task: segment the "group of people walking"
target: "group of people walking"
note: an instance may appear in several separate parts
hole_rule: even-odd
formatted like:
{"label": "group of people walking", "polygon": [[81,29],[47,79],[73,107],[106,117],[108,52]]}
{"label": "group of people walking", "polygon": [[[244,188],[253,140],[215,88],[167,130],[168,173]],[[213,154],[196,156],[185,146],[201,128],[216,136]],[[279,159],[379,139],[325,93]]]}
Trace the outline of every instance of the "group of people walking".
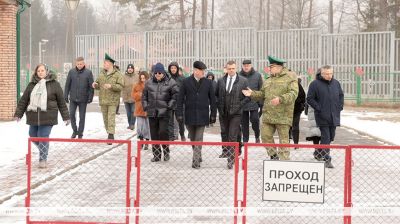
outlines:
{"label": "group of people walking", "polygon": [[[31,126],[28,134],[32,137],[49,137],[52,126],[57,124],[57,116],[59,110],[66,125],[72,124],[72,138],[83,138],[87,105],[93,101],[94,90],[98,90],[99,102],[108,139],[114,139],[116,111],[122,96],[127,114],[128,128],[132,130],[136,127],[137,135],[140,140],[166,141],[180,139],[186,142],[185,127],[190,141],[203,141],[204,132],[206,127],[215,123],[218,115],[222,142],[248,142],[250,138],[249,129],[251,123],[256,143],[274,143],[273,135],[277,130],[281,144],[289,143],[290,135],[296,145],[299,141],[299,126],[300,116],[305,107],[311,124],[307,140],[312,140],[314,144],[330,144],[334,139],[336,126],[340,126],[340,112],[343,108],[343,92],[338,81],[333,78],[333,69],[329,66],[322,67],[309,87],[307,97],[296,74],[284,66],[285,61],[269,55],[270,69],[270,78],[264,79],[252,66],[251,60],[244,60],[240,72],[235,61],[227,61],[223,76],[216,80],[214,73],[206,72],[207,66],[201,61],[194,61],[193,66],[193,74],[185,78],[178,63],[172,61],[166,69],[160,62],[153,65],[150,72],[141,71],[136,75],[134,65],[129,63],[124,76],[115,65],[115,60],[106,53],[103,68],[95,81],[92,72],[86,68],[83,57],[76,58],[76,67],[69,71],[63,92],[53,73],[43,64],[38,65],[30,82],[18,104],[14,117],[18,121],[26,112],[27,124]],[[171,158],[169,145],[152,144],[152,162],[167,161]],[[271,160],[290,160],[290,150],[286,148],[279,148],[267,147],[267,153]],[[326,167],[333,168],[329,149],[316,149],[314,153],[315,160],[325,161]],[[47,159],[49,144],[45,142],[36,142],[40,152],[39,167],[45,169]],[[220,158],[227,158],[227,169],[233,169],[235,153],[234,147],[223,147]],[[193,146],[192,168],[199,169],[203,160],[201,146]],[[76,112],[79,108],[79,125],[76,124]],[[144,149],[149,148],[145,144]]]}

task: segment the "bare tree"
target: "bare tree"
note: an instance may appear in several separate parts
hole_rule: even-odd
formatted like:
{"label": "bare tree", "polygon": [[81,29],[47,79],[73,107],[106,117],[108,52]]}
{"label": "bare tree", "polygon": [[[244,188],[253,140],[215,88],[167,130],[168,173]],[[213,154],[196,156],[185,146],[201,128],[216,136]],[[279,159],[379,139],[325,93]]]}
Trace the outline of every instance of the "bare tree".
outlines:
{"label": "bare tree", "polygon": [[266,17],[265,21],[266,20],[264,24],[264,29],[269,30],[270,28],[270,16],[271,18],[270,10],[271,0],[267,0],[266,3],[267,1],[266,10],[265,8],[266,13]]}
{"label": "bare tree", "polygon": [[262,24],[264,20],[263,19],[263,0],[259,0],[259,16],[258,25],[258,29],[261,30]]}
{"label": "bare tree", "polygon": [[312,17],[313,4],[313,0],[310,0],[309,5],[308,21],[308,23],[307,27],[309,28],[311,27],[312,19],[311,21]]}
{"label": "bare tree", "polygon": [[280,25],[280,29],[283,29],[283,27],[285,16],[285,4],[286,6],[285,2],[287,1],[283,0],[282,0],[281,9],[281,16]]}
{"label": "bare tree", "polygon": [[202,9],[201,22],[202,20],[201,24],[201,28],[204,29],[208,28],[207,27],[207,18],[208,12],[207,14],[208,10],[208,4],[207,0],[202,0]]}
{"label": "bare tree", "polygon": [[215,4],[214,0],[212,0],[212,4],[211,15],[211,29],[214,29],[214,17],[215,10],[215,6],[214,2]]}
{"label": "bare tree", "polygon": [[180,13],[181,27],[182,29],[186,29],[186,24],[185,13],[184,4],[184,0],[179,0],[180,8]]}
{"label": "bare tree", "polygon": [[193,3],[192,12],[193,10],[192,15],[192,29],[195,29],[196,18],[197,2],[196,0],[193,0]]}

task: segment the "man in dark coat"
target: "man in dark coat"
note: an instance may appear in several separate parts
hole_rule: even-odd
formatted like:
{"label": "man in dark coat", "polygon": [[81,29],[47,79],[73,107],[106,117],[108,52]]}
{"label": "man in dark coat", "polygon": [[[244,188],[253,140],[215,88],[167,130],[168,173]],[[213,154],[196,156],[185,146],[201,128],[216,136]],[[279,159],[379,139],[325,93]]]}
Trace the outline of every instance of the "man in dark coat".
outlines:
{"label": "man in dark coat", "polygon": [[[173,108],[171,115],[171,116],[168,129],[169,129],[169,139],[172,141],[178,139],[177,132],[177,128],[179,128],[179,132],[181,139],[181,141],[186,141],[185,135],[184,131],[185,133],[184,121],[178,121],[177,119],[178,127],[176,127],[175,117],[176,118],[177,117],[176,112],[176,108]],[[179,75],[179,66],[177,62],[171,62],[168,67],[168,72],[171,78],[176,82],[178,89],[180,89],[185,78],[184,77]]]}
{"label": "man in dark coat", "polygon": [[[260,128],[259,109],[262,108],[262,103],[264,102],[252,100],[245,105],[244,104],[241,124],[242,126],[243,142],[249,142],[249,121],[255,134],[256,143],[260,143]],[[242,77],[246,78],[248,82],[249,87],[253,90],[259,91],[263,85],[263,80],[261,74],[254,70],[251,63],[251,60],[244,60],[242,64],[242,69],[239,74]]]}
{"label": "man in dark coat", "polygon": [[[73,130],[72,138],[79,137],[77,138],[82,138],[85,124],[85,119],[87,104],[91,103],[93,99],[94,91],[92,87],[93,79],[93,75],[91,71],[85,67],[84,57],[78,57],[76,60],[76,67],[70,70],[67,77],[65,86],[64,97],[66,102],[69,103],[69,109],[71,120],[71,126]],[[79,106],[79,127],[77,127],[76,122],[76,110]]]}
{"label": "man in dark coat", "polygon": [[[196,61],[193,66],[194,70],[192,75],[184,80],[180,89],[178,97],[177,111],[177,118],[179,122],[182,122],[184,116],[186,126],[189,133],[189,137],[191,141],[203,141],[203,135],[205,126],[216,122],[216,107],[215,94],[213,86],[213,81],[205,78],[205,74],[206,65],[200,61]],[[193,158],[192,167],[196,169],[199,168],[202,161],[201,150],[201,146],[193,146]]]}
{"label": "man in dark coat", "polygon": [[[248,83],[246,79],[238,75],[236,71],[236,63],[233,61],[229,61],[227,64],[227,74],[223,77],[218,80],[217,87],[216,95],[218,99],[218,110],[220,115],[222,119],[221,126],[223,125],[225,129],[225,139],[222,139],[223,142],[233,142],[237,141],[237,138],[240,133],[240,126],[242,113],[244,105],[250,101],[250,98],[243,95],[242,90],[246,90],[248,87]],[[227,165],[228,169],[232,169],[234,163],[235,153],[233,147],[228,147],[226,156],[228,159]]]}
{"label": "man in dark coat", "polygon": [[[340,114],[343,109],[344,103],[344,94],[339,81],[333,78],[333,70],[331,66],[327,65],[321,68],[321,74],[318,73],[315,80],[310,84],[307,95],[307,102],[315,111],[315,118],[317,125],[320,129],[321,133],[321,139],[320,144],[324,144],[329,145],[334,140],[336,127],[340,125]],[[326,168],[334,168],[331,162],[330,149],[316,149],[313,156],[318,160],[324,160]]]}
{"label": "man in dark coat", "polygon": [[298,82],[299,92],[294,105],[294,110],[292,126],[290,129],[289,133],[293,140],[294,144],[298,144],[299,142],[299,136],[300,130],[299,126],[301,113],[304,111],[306,98],[305,92],[301,84],[301,80],[302,79],[298,78]]}
{"label": "man in dark coat", "polygon": [[[154,76],[146,82],[143,92],[142,99],[143,110],[146,112],[149,119],[151,139],[154,140],[168,141],[169,139],[168,125],[171,115],[171,110],[175,107],[178,89],[175,81],[166,74],[163,64],[157,63],[154,67]],[[154,144],[152,145],[153,157],[150,162],[157,162],[161,160],[162,154],[160,145]],[[164,162],[170,160],[170,153],[168,145],[163,145]]]}

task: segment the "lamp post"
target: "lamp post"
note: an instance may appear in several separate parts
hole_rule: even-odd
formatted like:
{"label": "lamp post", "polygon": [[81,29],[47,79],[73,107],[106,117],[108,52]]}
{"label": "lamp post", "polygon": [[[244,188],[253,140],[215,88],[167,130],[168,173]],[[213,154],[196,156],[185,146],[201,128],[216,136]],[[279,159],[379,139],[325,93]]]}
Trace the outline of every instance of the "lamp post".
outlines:
{"label": "lamp post", "polygon": [[42,45],[44,45],[49,41],[46,39],[41,39],[43,40],[39,41],[38,46],[39,44],[39,63],[42,63]]}
{"label": "lamp post", "polygon": [[68,57],[69,59],[71,56],[72,62],[71,60],[72,63],[74,59],[75,47],[74,42],[75,30],[74,26],[75,20],[75,16],[76,10],[79,4],[80,0],[65,0],[66,5],[70,12],[69,14],[69,18],[68,23],[69,23],[66,34],[66,43],[65,50],[66,56],[65,60],[68,61]]}

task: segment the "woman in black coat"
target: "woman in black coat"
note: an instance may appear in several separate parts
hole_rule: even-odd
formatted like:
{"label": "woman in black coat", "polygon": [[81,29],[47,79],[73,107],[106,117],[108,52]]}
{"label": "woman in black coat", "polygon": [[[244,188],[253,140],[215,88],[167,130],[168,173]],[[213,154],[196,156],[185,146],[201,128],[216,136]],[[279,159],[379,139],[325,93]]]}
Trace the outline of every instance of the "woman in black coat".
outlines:
{"label": "woman in black coat", "polygon": [[[63,91],[58,81],[56,81],[56,76],[52,71],[48,71],[47,66],[43,64],[39,64],[36,68],[31,81],[26,88],[17,106],[14,116],[15,120],[19,121],[25,113],[27,117],[26,122],[30,126],[29,131],[29,137],[38,137],[47,138],[49,137],[53,126],[58,124],[58,112],[59,110],[66,125],[70,124],[70,117],[63,94]],[[47,168],[47,159],[49,147],[49,142],[33,142],[39,149],[39,168]]]}

